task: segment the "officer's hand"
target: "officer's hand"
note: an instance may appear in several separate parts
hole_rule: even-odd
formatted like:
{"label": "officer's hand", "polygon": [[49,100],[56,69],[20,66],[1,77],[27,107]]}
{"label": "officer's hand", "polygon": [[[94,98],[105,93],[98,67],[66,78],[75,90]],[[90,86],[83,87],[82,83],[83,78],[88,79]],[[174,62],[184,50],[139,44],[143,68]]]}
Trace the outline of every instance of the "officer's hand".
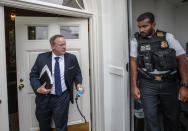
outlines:
{"label": "officer's hand", "polygon": [[37,89],[37,93],[44,94],[46,94],[50,93],[51,89],[47,89],[45,88],[46,82],[41,86],[41,87]]}
{"label": "officer's hand", "polygon": [[132,87],[132,94],[135,99],[140,99],[140,91],[137,86],[133,86],[135,87]]}
{"label": "officer's hand", "polygon": [[188,101],[188,88],[184,87],[181,87],[179,91],[179,95],[178,98],[179,100],[184,102]]}

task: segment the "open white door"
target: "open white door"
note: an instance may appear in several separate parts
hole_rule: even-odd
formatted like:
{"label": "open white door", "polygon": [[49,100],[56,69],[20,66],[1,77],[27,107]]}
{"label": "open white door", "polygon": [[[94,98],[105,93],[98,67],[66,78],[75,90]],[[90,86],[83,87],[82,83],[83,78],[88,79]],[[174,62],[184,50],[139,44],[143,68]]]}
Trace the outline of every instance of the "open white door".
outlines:
{"label": "open white door", "polygon": [[[35,95],[30,85],[29,78],[29,74],[38,54],[44,52],[51,50],[49,40],[48,40],[52,35],[56,34],[60,34],[64,35],[67,40],[67,51],[76,55],[78,59],[81,69],[83,77],[83,85],[85,88],[85,94],[80,98],[78,102],[83,113],[86,117],[87,120],[90,124],[90,104],[89,70],[88,45],[88,20],[79,18],[51,17],[16,17],[15,25],[16,31],[16,47],[17,65],[17,69],[18,99],[19,115],[20,131],[34,131],[38,130],[38,123],[35,117]],[[77,110],[75,103],[74,105],[70,104],[69,115],[69,120],[68,124],[71,125],[80,123],[84,123],[84,121]],[[76,89],[75,92],[76,95]]]}

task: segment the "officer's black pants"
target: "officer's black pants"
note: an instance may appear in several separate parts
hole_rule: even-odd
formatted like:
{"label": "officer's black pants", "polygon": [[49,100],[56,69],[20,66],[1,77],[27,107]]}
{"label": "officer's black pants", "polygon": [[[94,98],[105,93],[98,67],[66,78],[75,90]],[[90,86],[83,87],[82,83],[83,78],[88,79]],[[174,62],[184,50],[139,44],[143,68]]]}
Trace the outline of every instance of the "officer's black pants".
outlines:
{"label": "officer's black pants", "polygon": [[144,110],[145,120],[146,126],[145,124],[146,131],[162,131],[160,121],[159,114],[160,112],[163,116],[163,119],[164,131],[178,131],[178,119],[179,111],[178,92],[178,85],[177,81],[172,81],[160,82],[152,80],[141,79],[139,89],[140,87],[141,95],[141,100],[143,105],[142,105]]}

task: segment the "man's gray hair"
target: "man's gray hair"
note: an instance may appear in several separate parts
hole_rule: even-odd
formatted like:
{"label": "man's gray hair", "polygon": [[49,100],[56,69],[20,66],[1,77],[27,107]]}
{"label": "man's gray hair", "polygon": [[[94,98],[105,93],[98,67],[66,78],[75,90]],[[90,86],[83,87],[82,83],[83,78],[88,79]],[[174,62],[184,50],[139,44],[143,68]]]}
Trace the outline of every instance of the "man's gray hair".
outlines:
{"label": "man's gray hair", "polygon": [[57,34],[53,36],[50,38],[50,44],[52,45],[56,43],[54,41],[57,39],[55,38],[63,37],[64,39],[64,36],[62,35]]}

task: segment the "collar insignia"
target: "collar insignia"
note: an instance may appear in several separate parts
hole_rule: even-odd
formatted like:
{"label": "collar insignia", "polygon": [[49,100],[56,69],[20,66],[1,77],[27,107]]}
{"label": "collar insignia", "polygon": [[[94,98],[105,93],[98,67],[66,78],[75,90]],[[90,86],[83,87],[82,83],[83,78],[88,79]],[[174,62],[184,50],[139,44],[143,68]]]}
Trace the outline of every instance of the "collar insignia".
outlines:
{"label": "collar insignia", "polygon": [[160,37],[161,37],[165,36],[163,32],[157,32],[157,36]]}

